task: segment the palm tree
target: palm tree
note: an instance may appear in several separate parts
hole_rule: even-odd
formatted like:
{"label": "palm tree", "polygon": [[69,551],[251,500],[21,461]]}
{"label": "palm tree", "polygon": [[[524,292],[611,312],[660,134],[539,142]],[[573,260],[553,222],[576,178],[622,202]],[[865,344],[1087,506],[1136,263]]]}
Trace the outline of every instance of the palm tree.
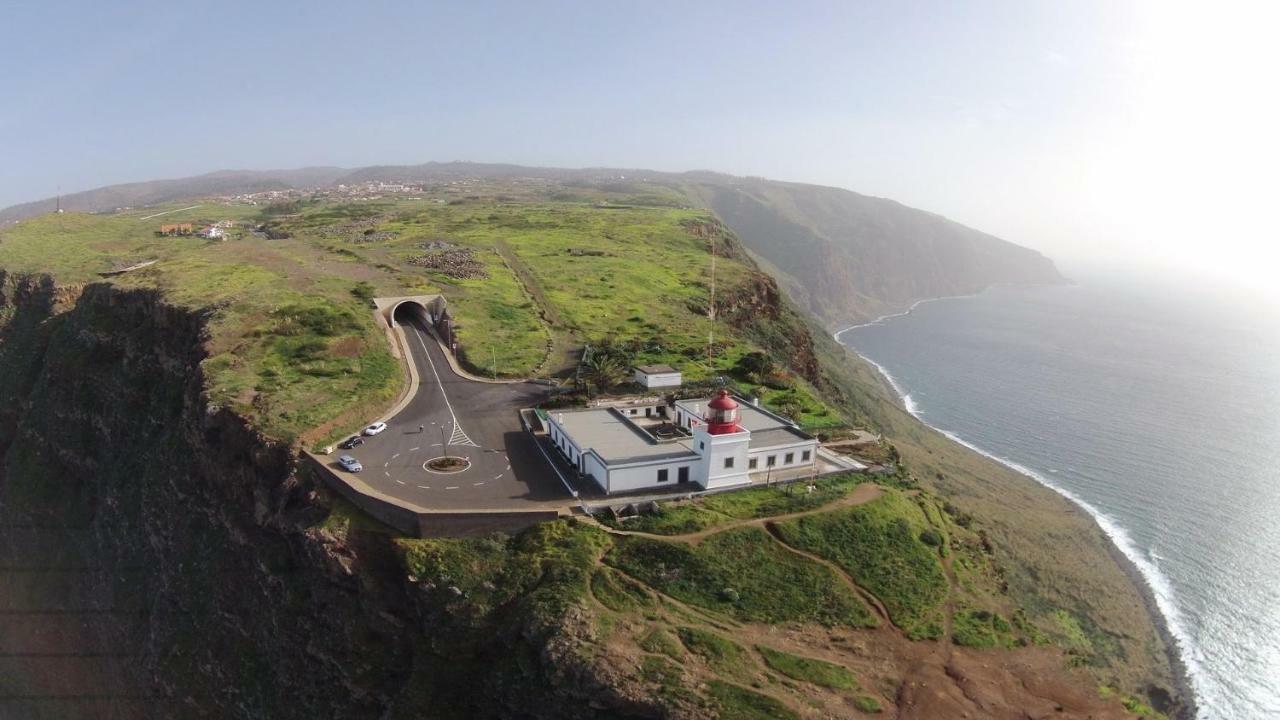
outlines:
{"label": "palm tree", "polygon": [[583,372],[588,381],[600,391],[605,391],[617,384],[625,377],[627,366],[619,354],[600,349],[593,349],[583,363]]}

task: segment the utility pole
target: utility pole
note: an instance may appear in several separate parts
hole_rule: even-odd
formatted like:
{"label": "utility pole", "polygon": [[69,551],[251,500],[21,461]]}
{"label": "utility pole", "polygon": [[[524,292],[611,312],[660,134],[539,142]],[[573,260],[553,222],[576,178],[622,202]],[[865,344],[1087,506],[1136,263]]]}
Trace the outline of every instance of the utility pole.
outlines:
{"label": "utility pole", "polygon": [[711,259],[710,270],[711,274],[710,283],[710,300],[708,313],[709,319],[709,327],[707,352],[709,368],[714,368],[714,328],[716,316],[716,258],[714,233],[709,233],[709,244]]}

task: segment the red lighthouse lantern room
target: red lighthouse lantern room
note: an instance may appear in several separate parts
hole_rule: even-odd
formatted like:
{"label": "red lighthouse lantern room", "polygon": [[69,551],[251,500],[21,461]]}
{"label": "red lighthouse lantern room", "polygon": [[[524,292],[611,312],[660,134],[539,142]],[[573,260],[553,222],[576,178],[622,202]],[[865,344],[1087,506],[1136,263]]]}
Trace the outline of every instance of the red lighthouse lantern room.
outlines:
{"label": "red lighthouse lantern room", "polygon": [[713,435],[734,433],[741,431],[738,425],[739,417],[739,404],[731,397],[726,389],[720,389],[716,397],[708,403],[706,415],[704,419],[708,425],[707,432]]}

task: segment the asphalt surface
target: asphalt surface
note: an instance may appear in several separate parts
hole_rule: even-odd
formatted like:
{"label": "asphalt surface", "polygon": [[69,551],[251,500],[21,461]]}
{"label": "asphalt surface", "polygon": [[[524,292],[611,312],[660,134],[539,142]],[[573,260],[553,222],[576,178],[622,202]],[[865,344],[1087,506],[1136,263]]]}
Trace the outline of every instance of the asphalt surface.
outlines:
{"label": "asphalt surface", "polygon": [[[562,504],[571,498],[531,436],[523,430],[517,410],[537,404],[546,395],[546,387],[526,382],[497,384],[474,381],[455,374],[436,338],[414,322],[402,321],[402,325],[420,380],[418,392],[408,405],[388,421],[388,429],[353,450],[337,450],[334,455],[347,454],[356,457],[364,467],[359,479],[381,492],[430,509],[474,510],[530,508],[539,504]],[[428,460],[444,455],[466,458],[470,467],[457,473],[435,473],[424,467]]]}

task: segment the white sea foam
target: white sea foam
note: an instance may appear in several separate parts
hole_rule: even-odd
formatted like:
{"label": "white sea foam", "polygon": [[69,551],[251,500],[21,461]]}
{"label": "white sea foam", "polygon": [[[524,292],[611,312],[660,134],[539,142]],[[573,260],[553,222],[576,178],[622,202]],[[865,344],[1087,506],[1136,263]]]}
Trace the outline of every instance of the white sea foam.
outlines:
{"label": "white sea foam", "polygon": [[[929,424],[918,405],[885,367],[864,355],[851,345],[844,345],[882,374],[899,397],[908,413],[954,442],[1026,476],[1058,493],[1090,514],[1105,534],[1128,560],[1132,562],[1146,583],[1172,637],[1197,699],[1199,717],[1205,719],[1205,706],[1210,706],[1216,694],[1208,686],[1214,683],[1205,670],[1205,660],[1202,652],[1187,629],[1185,620],[1176,603],[1172,585],[1160,569],[1157,560],[1141,551],[1126,530],[1112,518],[1071,491],[1055,483],[1045,476],[1017,462],[994,454],[968,441],[951,431]],[[834,338],[838,343],[842,334],[850,330],[877,324],[889,318],[907,315],[926,300],[915,303],[907,311],[882,317],[874,321],[846,328],[835,333]]]}
{"label": "white sea foam", "polygon": [[[943,300],[963,299],[977,297],[980,293],[946,296],[918,300],[905,310],[900,312],[883,315],[869,322],[851,325],[833,333],[833,339],[839,343],[841,334],[856,329],[880,324],[887,320],[908,315],[921,305]],[[883,374],[884,369],[877,365]]]}

